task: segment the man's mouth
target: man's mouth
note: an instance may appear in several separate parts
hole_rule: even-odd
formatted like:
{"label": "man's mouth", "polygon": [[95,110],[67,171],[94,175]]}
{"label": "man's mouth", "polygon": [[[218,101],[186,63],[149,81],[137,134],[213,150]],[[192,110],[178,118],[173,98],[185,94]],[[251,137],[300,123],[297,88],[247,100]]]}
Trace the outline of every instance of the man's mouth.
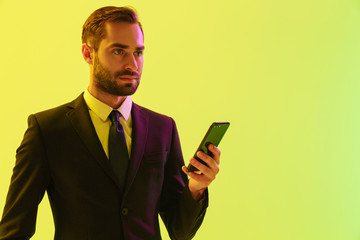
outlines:
{"label": "man's mouth", "polygon": [[136,80],[139,78],[137,76],[133,75],[122,75],[124,76],[120,76],[119,78],[125,80],[130,80],[128,81],[132,80]]}

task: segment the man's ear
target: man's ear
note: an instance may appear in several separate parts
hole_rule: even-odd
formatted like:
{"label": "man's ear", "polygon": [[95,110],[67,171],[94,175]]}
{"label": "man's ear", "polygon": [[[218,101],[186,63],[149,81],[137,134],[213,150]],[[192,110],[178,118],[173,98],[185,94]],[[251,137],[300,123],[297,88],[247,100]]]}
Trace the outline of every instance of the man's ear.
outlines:
{"label": "man's ear", "polygon": [[93,48],[86,43],[83,43],[82,48],[82,54],[85,61],[89,64],[93,64]]}

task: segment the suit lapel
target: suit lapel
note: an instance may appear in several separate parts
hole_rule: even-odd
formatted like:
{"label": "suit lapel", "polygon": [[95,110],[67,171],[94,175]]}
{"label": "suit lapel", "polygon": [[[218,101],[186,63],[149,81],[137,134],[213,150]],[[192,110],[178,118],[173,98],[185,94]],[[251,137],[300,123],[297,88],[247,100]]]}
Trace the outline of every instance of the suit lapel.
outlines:
{"label": "suit lapel", "polygon": [[148,130],[148,115],[137,105],[133,103],[132,110],[132,117],[133,121],[132,132],[132,146],[131,157],[126,184],[125,194],[124,198],[126,195],[131,186],[139,168],[144,152],[147,140]]}
{"label": "suit lapel", "polygon": [[91,154],[98,163],[102,168],[113,180],[117,184],[120,188],[120,186],[103,149],[100,140],[99,140],[89,114],[88,108],[83,98],[83,94],[82,94],[68,106],[71,110],[67,112],[67,116],[70,121],[72,125],[87,148]]}

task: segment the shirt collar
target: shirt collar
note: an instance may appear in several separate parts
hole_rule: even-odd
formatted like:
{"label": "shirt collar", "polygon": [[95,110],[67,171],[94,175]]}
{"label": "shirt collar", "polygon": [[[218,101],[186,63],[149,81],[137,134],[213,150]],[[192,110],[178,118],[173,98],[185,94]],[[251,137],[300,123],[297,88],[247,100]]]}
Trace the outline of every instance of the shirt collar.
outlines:
{"label": "shirt collar", "polygon": [[[112,110],[114,110],[114,109],[99,100],[93,96],[92,96],[88,90],[87,89],[84,93],[84,99],[89,109],[94,112],[97,116],[105,122],[106,120],[107,122],[108,117]],[[127,96],[126,98],[119,108],[115,110],[118,110],[126,121],[129,119],[131,113],[132,105],[132,100],[130,96]]]}

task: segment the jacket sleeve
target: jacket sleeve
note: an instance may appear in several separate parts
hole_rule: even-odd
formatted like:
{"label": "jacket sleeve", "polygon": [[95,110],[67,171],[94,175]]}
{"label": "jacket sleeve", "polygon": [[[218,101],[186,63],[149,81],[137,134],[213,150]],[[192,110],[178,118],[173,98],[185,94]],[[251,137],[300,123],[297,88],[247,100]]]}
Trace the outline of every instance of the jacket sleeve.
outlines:
{"label": "jacket sleeve", "polygon": [[45,155],[40,129],[37,121],[34,115],[30,115],[28,119],[28,128],[25,134],[22,142],[16,153],[16,163],[14,168],[1,222],[0,223],[0,240],[10,239],[13,240],[22,240],[29,239],[34,235],[38,205],[41,201],[44,195],[45,190],[50,178]]}
{"label": "jacket sleeve", "polygon": [[193,238],[195,234],[201,225],[208,205],[208,191],[206,190],[203,198],[198,202],[192,198],[188,185],[188,176],[182,172],[181,168],[184,164],[179,138],[175,123],[173,120],[172,143],[170,153],[165,168],[165,177],[162,194],[162,198],[160,206],[160,214],[169,234],[170,238],[178,240]]}

